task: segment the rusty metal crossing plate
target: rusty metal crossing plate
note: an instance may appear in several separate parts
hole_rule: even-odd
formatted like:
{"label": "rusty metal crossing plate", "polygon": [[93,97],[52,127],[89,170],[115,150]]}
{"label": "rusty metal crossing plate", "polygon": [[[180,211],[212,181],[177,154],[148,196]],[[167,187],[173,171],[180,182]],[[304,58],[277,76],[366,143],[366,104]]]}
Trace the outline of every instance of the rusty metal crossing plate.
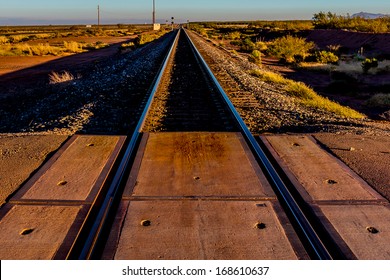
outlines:
{"label": "rusty metal crossing plate", "polygon": [[206,260],[215,259],[231,259],[235,260],[256,259],[296,259],[300,258],[292,246],[287,236],[288,232],[281,226],[272,201],[233,201],[193,200],[163,201],[133,201],[129,202],[127,211],[114,258],[123,260],[134,259],[202,259]]}
{"label": "rusty metal crossing plate", "polygon": [[62,246],[69,246],[72,244],[67,244],[67,238],[74,238],[77,232],[70,234],[72,227],[77,229],[86,214],[87,206],[61,206],[29,205],[12,205],[8,204],[5,208],[2,208],[0,214],[1,218],[0,223],[0,259],[5,260],[49,260],[54,258]]}
{"label": "rusty metal crossing plate", "polygon": [[261,198],[268,197],[274,198],[275,195],[254,159],[242,137],[239,133],[210,133],[187,132],[183,133],[151,133],[146,135],[147,139],[145,150],[140,152],[139,169],[136,174],[132,174],[125,190],[125,197],[149,197],[153,196],[158,197],[162,196],[167,197],[187,196],[238,197],[242,198],[249,197]]}
{"label": "rusty metal crossing plate", "polygon": [[240,133],[186,133],[152,133],[144,135],[124,194],[104,256],[105,259],[297,259],[307,258],[307,255],[276,199],[275,195],[242,137]]}
{"label": "rusty metal crossing plate", "polygon": [[10,202],[29,201],[92,201],[102,184],[114,162],[124,141],[125,137],[115,136],[74,136],[68,144],[62,149],[46,164],[40,170],[14,197]]}
{"label": "rusty metal crossing plate", "polygon": [[360,200],[364,201],[369,200],[373,201],[384,199],[377,193],[355,173],[339,160],[329,154],[315,143],[315,140],[308,136],[300,136],[290,135],[288,136],[265,136],[261,138],[274,150],[275,157],[280,159],[279,164],[283,167],[286,172],[290,171],[290,177],[295,177],[298,182],[297,186],[301,185],[304,189],[298,189],[307,200],[322,201],[343,201],[348,200],[355,201]]}
{"label": "rusty metal crossing plate", "polygon": [[390,260],[390,207],[383,205],[320,205],[321,210],[329,221],[330,221],[337,232],[343,239],[357,258],[361,260]]}

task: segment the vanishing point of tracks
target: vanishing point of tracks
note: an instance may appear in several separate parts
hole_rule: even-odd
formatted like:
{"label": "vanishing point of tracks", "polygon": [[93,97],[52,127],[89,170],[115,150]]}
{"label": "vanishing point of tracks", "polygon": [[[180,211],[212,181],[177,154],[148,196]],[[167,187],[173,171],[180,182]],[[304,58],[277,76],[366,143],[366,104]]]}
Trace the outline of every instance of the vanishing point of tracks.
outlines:
{"label": "vanishing point of tracks", "polygon": [[[252,135],[198,51],[185,30],[179,30],[143,105],[142,114],[134,130],[127,136],[74,136],[10,200],[0,213],[4,225],[11,229],[23,226],[18,233],[20,237],[32,237],[24,242],[24,249],[33,253],[25,258],[66,259],[294,259],[352,259],[357,257],[343,239],[295,187],[297,182],[291,182],[291,176],[271,156],[273,151],[268,151],[269,144]],[[33,234],[40,234],[43,228],[52,229],[57,238],[53,241],[48,240],[43,247],[38,249]],[[63,171],[61,164],[72,165],[70,173],[81,178],[73,180],[70,175],[60,179],[56,173]],[[376,205],[388,207],[381,198],[374,194]],[[31,213],[35,226],[30,223],[25,213]],[[360,205],[369,204],[369,199],[360,199]],[[48,190],[53,182],[57,182],[56,190]],[[11,239],[8,244],[10,252],[15,244]],[[67,220],[60,223],[61,215],[65,215]],[[12,258],[21,258],[17,251]],[[366,230],[376,233],[375,227]],[[338,183],[329,179],[329,184]]]}

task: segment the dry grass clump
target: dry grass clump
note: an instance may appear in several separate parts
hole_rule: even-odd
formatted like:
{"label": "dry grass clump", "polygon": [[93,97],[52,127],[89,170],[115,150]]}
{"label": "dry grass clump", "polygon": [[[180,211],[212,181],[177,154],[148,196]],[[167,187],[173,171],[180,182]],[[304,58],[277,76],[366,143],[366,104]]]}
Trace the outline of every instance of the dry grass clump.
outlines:
{"label": "dry grass clump", "polygon": [[165,30],[160,30],[160,31],[152,33],[141,34],[139,35],[138,36],[135,41],[136,45],[141,46],[158,39],[167,33],[167,31]]}
{"label": "dry grass clump", "polygon": [[325,110],[334,113],[340,116],[350,118],[361,119],[365,117],[364,115],[348,107],[339,104],[326,98],[319,95],[312,89],[303,83],[284,78],[284,77],[276,73],[266,71],[254,70],[249,73],[253,76],[257,77],[266,82],[274,83],[282,86],[286,93],[296,98],[297,98],[298,102],[305,106]]}
{"label": "dry grass clump", "polygon": [[75,78],[70,72],[64,71],[63,73],[51,72],[53,73],[49,74],[49,84],[58,84],[68,82],[74,80]]}
{"label": "dry grass clump", "polygon": [[58,55],[60,52],[59,48],[54,47],[49,45],[50,44],[39,44],[30,46],[26,44],[30,49],[32,54],[33,55],[37,56],[52,55]]}
{"label": "dry grass clump", "polygon": [[41,44],[31,45],[26,43],[10,44],[5,44],[1,45],[0,50],[0,56],[39,56],[52,55],[56,56],[60,55],[64,53],[78,53],[83,52],[83,44],[72,41],[70,42],[65,42],[63,47],[52,46],[48,43],[44,44],[40,43]]}
{"label": "dry grass clump", "polygon": [[73,41],[68,42],[66,41],[63,42],[64,46],[64,51],[67,52],[75,53],[79,53],[83,51],[83,44]]}
{"label": "dry grass clump", "polygon": [[46,39],[51,38],[55,35],[48,33],[43,33],[39,34],[35,34],[34,37],[37,39]]}
{"label": "dry grass clump", "polygon": [[13,42],[14,43],[25,41],[29,40],[29,35],[12,35],[9,37],[9,41]]}
{"label": "dry grass clump", "polygon": [[23,44],[17,44],[11,45],[7,44],[2,46],[0,49],[0,56],[32,56],[57,55],[61,52],[59,48],[57,47],[53,47],[48,44],[44,44],[30,45],[25,43]]}
{"label": "dry grass clump", "polygon": [[5,44],[9,42],[8,38],[5,36],[0,36],[0,45]]}
{"label": "dry grass clump", "polygon": [[[336,64],[311,63],[304,62],[300,63],[299,67],[302,68],[315,71],[330,72],[335,71],[344,73],[352,77],[356,78],[363,73],[362,66],[362,61],[340,61]],[[388,60],[378,61],[378,66],[373,68],[369,69],[368,73],[372,74],[389,73],[390,71],[390,61]]]}

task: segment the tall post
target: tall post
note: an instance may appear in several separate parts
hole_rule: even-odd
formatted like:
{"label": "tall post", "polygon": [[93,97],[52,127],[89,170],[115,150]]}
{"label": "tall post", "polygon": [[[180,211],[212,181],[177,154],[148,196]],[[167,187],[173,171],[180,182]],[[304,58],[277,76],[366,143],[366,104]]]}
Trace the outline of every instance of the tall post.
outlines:
{"label": "tall post", "polygon": [[98,12],[98,27],[100,27],[100,8],[99,4],[97,8]]}
{"label": "tall post", "polygon": [[153,0],[153,26],[156,22],[155,13],[155,0]]}

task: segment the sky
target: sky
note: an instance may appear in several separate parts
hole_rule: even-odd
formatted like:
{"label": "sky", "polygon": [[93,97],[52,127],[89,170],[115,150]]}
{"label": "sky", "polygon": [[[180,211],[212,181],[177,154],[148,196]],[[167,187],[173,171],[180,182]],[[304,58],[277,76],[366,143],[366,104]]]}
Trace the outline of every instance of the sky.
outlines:
{"label": "sky", "polygon": [[[262,20],[311,19],[314,13],[330,11],[342,15],[353,14],[361,11],[375,13],[390,14],[390,0],[156,0],[156,14],[157,22],[164,23],[174,17],[176,22],[199,21],[219,21]],[[23,25],[46,24],[97,24],[98,4],[100,11],[101,24],[130,23],[152,23],[152,10],[153,0],[0,0],[0,25]]]}

